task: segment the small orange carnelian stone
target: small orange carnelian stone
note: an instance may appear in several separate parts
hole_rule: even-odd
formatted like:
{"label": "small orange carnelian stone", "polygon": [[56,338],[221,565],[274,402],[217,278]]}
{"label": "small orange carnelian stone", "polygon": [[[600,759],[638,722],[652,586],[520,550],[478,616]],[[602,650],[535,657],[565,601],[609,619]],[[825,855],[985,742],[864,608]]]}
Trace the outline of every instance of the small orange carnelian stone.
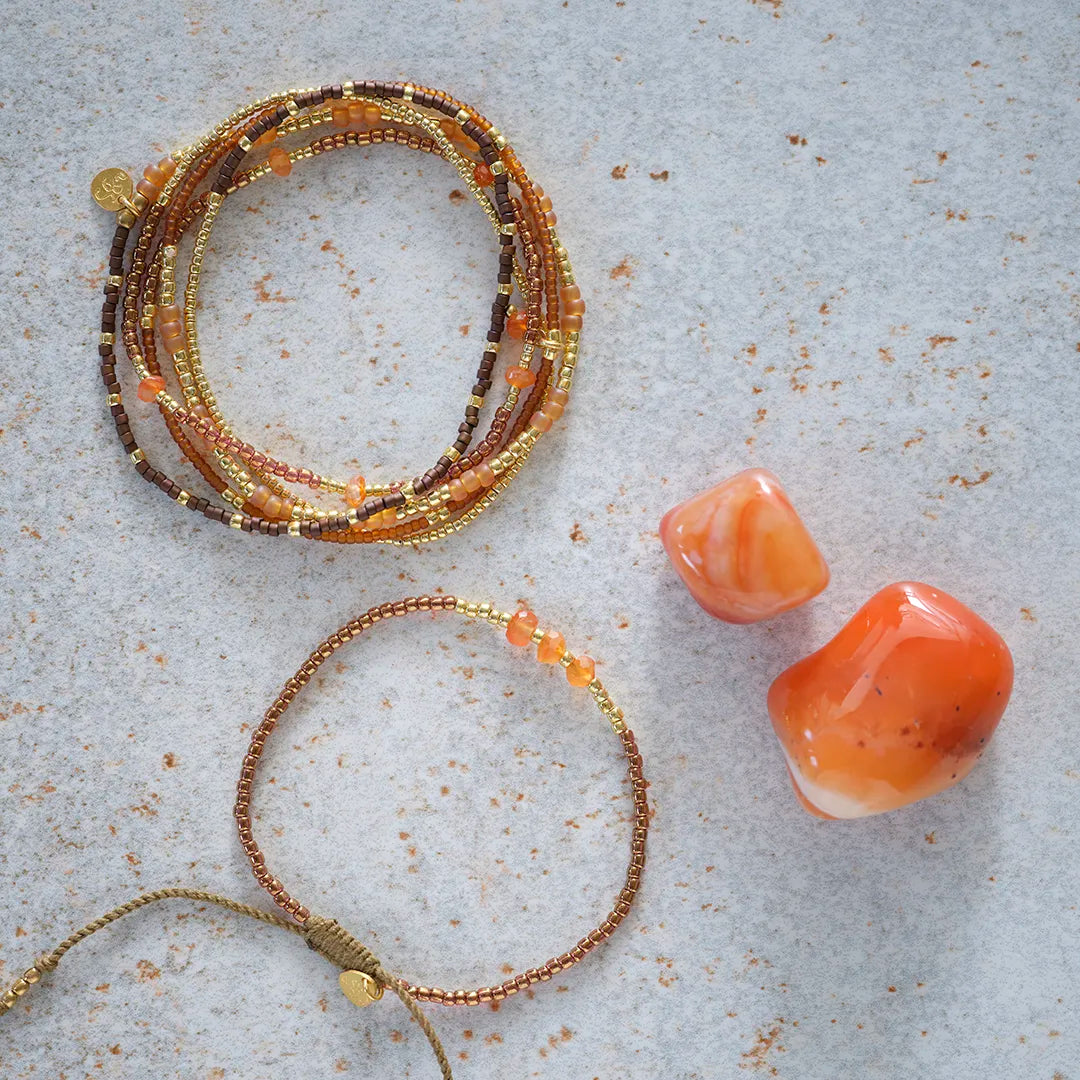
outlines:
{"label": "small orange carnelian stone", "polygon": [[269,152],[267,159],[268,164],[273,172],[280,177],[286,177],[292,172],[292,163],[287,152],[279,146],[275,146]]}
{"label": "small orange carnelian stone", "polygon": [[348,127],[351,119],[348,105],[344,104],[333,105],[331,112],[332,124],[336,127],[343,128]]}
{"label": "small orange carnelian stone", "polygon": [[516,311],[506,319],[506,332],[511,339],[518,340],[522,339],[527,327],[527,317],[524,311]]}
{"label": "small orange carnelian stone", "polygon": [[459,478],[453,478],[448,483],[448,488],[453,499],[457,502],[464,502],[468,500],[469,494],[468,490]]}
{"label": "small orange carnelian stone", "polygon": [[483,162],[479,162],[474,169],[474,179],[476,183],[482,187],[490,186],[494,181],[494,175],[488,165]]}
{"label": "small orange carnelian stone", "polygon": [[536,378],[535,372],[528,368],[524,368],[519,365],[515,365],[507,369],[505,376],[506,382],[512,386],[522,389],[534,385]]}
{"label": "small orange carnelian stone", "polygon": [[581,687],[588,686],[593,680],[595,676],[595,661],[589,656],[584,654],[574,658],[566,669],[566,676],[569,683],[574,686]]}
{"label": "small orange carnelian stone", "polygon": [[369,104],[364,107],[364,121],[371,126],[376,126],[380,124],[382,119],[382,113],[379,107],[373,104]]}
{"label": "small orange carnelian stone", "polygon": [[468,469],[461,474],[461,482],[469,493],[474,493],[480,490],[483,485],[479,477],[474,469]]}
{"label": "small orange carnelian stone", "polygon": [[473,469],[484,487],[488,487],[495,483],[496,476],[492,468],[486,462],[482,462]]}
{"label": "small orange carnelian stone", "polygon": [[764,469],[749,469],[671,509],[660,522],[660,538],[673,565],[694,598],[709,614],[731,623],[749,623],[763,620],[802,604],[822,591],[829,582],[829,568],[775,476]]}
{"label": "small orange carnelian stone", "polygon": [[538,624],[538,618],[535,613],[527,609],[521,609],[513,615],[506,629],[506,638],[512,645],[525,646],[529,644],[532,635]]}
{"label": "small orange carnelian stone", "polygon": [[366,492],[366,483],[364,477],[358,474],[349,480],[345,486],[344,495],[344,500],[349,507],[354,508],[361,506],[364,500]]}
{"label": "small orange carnelian stone", "polygon": [[166,382],[164,378],[158,375],[149,376],[141,380],[137,388],[137,395],[140,400],[146,402],[150,402],[154,401],[159,393],[166,389]]}
{"label": "small orange carnelian stone", "polygon": [[948,594],[925,584],[905,582],[890,585],[875,594],[828,644],[783,672],[769,688],[768,707],[800,803],[810,812],[825,818],[853,818],[890,811],[942,791],[966,777],[983,753],[1007,705],[1013,682],[1013,662],[1005,642],[984,620]]}
{"label": "small orange carnelian stone", "polygon": [[157,167],[160,169],[167,179],[172,177],[176,170],[177,166],[176,162],[172,157],[168,155],[159,160]]}
{"label": "small orange carnelian stone", "polygon": [[540,663],[557,664],[566,651],[565,637],[557,631],[550,630],[545,633],[537,648],[537,658]]}
{"label": "small orange carnelian stone", "polygon": [[159,189],[163,186],[168,178],[162,169],[157,165],[151,164],[146,167],[144,171],[144,177],[150,184]]}
{"label": "small orange carnelian stone", "polygon": [[553,419],[548,413],[543,410],[539,410],[532,415],[529,422],[532,427],[541,432],[545,433],[550,430],[553,423]]}

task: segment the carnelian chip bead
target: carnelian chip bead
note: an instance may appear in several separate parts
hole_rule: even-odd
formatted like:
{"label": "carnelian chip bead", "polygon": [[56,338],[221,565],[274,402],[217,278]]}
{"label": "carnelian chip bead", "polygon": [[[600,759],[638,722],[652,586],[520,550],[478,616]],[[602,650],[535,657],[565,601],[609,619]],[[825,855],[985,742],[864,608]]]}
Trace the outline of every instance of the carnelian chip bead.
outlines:
{"label": "carnelian chip bead", "polygon": [[508,384],[519,389],[523,389],[534,385],[536,381],[536,373],[530,369],[516,365],[507,369],[505,373],[505,379]]}
{"label": "carnelian chip bead", "polygon": [[467,491],[471,494],[480,490],[483,486],[482,482],[474,469],[470,469],[463,472],[460,479]]}
{"label": "carnelian chip bead", "polygon": [[595,677],[595,662],[592,657],[584,654],[574,658],[566,668],[566,677],[571,686],[584,687],[589,685]]}
{"label": "carnelian chip bead", "polygon": [[521,311],[515,311],[507,317],[505,325],[507,334],[511,339],[518,340],[522,339],[527,327],[527,316],[525,312]]}
{"label": "carnelian chip bead", "polygon": [[553,418],[543,410],[539,410],[533,416],[530,421],[532,427],[541,432],[545,433],[550,430],[553,422]]}
{"label": "carnelian chip bead", "polygon": [[484,462],[475,467],[474,471],[479,478],[483,487],[488,487],[494,484],[496,480],[496,475],[491,466]]}
{"label": "carnelian chip bead", "polygon": [[479,162],[474,169],[474,179],[476,183],[482,187],[490,186],[494,181],[494,175],[488,165],[483,162]]}
{"label": "carnelian chip bead", "polygon": [[288,153],[282,147],[276,146],[269,151],[267,158],[267,162],[272,171],[279,177],[286,177],[292,172],[292,163]]}
{"label": "carnelian chip bead", "polygon": [[350,479],[346,485],[343,493],[345,502],[349,507],[354,508],[359,507],[363,503],[366,492],[366,485],[364,476],[358,474]]}
{"label": "carnelian chip bead", "polygon": [[554,664],[559,662],[566,651],[565,637],[557,631],[550,630],[545,632],[544,636],[538,644],[537,649],[537,658],[540,663]]}
{"label": "carnelian chip bead", "polygon": [[800,805],[820,818],[847,819],[887,812],[941,792],[964,779],[982,755],[1007,707],[1013,680],[1013,662],[1007,645],[990,625],[949,594],[923,583],[905,582],[889,585],[870,598],[829,643],[784,671],[768,690],[768,708]]}
{"label": "carnelian chip bead", "polygon": [[166,389],[166,381],[162,376],[156,375],[151,375],[141,380],[137,388],[137,397],[144,402],[150,402],[154,401],[159,393]]}
{"label": "carnelian chip bead", "polygon": [[730,623],[749,623],[766,619],[804,603],[821,592],[829,582],[829,571],[825,561],[776,477],[765,469],[748,469],[671,509],[660,522],[660,539],[675,569],[698,604],[710,614]]}
{"label": "carnelian chip bead", "polygon": [[506,637],[510,644],[517,646],[525,646],[530,643],[532,636],[538,625],[538,616],[528,609],[521,609],[512,616],[506,628]]}

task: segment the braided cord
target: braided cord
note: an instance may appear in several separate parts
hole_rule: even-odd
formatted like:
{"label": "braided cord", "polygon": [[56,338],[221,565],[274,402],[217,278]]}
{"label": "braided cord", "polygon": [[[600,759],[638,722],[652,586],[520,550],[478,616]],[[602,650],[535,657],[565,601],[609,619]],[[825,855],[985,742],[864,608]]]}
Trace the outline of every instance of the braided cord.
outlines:
{"label": "braided cord", "polygon": [[48,953],[44,954],[0,996],[0,1016],[10,1011],[29,990],[42,979],[43,974],[54,971],[65,954],[74,946],[123,917],[158,901],[170,899],[184,899],[199,903],[211,904],[303,937],[311,948],[340,969],[364,972],[382,987],[390,989],[400,999],[424,1033],[439,1064],[443,1080],[453,1080],[451,1068],[444,1049],[430,1021],[400,981],[385,971],[372,952],[335,921],[312,915],[305,927],[292,920],[211,892],[182,888],[167,888],[143,894],[115,908],[73,933]]}

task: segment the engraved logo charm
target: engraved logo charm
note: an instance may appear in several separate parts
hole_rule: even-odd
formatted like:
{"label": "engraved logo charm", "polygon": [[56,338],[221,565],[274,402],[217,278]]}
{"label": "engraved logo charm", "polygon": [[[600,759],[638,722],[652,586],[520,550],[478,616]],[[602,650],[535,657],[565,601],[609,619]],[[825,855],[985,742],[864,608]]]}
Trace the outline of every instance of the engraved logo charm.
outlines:
{"label": "engraved logo charm", "polygon": [[129,174],[123,168],[106,168],[98,173],[91,182],[91,193],[96,202],[104,209],[110,211],[119,211],[131,196],[133,189],[133,183]]}

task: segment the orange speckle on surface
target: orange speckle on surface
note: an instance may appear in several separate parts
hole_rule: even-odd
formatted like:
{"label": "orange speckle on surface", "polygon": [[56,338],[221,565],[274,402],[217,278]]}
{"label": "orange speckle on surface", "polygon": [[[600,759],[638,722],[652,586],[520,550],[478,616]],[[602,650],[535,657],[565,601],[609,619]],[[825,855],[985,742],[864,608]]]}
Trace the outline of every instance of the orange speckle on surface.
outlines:
{"label": "orange speckle on surface", "polygon": [[650,172],[650,179],[657,181],[666,182],[669,178],[669,171],[665,169],[659,172]]}
{"label": "orange speckle on surface", "polygon": [[957,475],[949,477],[949,483],[954,485],[958,484],[961,488],[965,489],[980,485],[986,482],[992,475],[992,471],[986,470],[981,473],[978,478],[971,479]]}
{"label": "orange speckle on surface", "polygon": [[611,269],[609,277],[613,280],[621,278],[634,278],[633,270],[629,260],[629,256],[625,256],[618,265]]}
{"label": "orange speckle on surface", "polygon": [[617,180],[622,180],[626,178],[628,164],[623,164],[612,168],[611,173],[611,178]]}

